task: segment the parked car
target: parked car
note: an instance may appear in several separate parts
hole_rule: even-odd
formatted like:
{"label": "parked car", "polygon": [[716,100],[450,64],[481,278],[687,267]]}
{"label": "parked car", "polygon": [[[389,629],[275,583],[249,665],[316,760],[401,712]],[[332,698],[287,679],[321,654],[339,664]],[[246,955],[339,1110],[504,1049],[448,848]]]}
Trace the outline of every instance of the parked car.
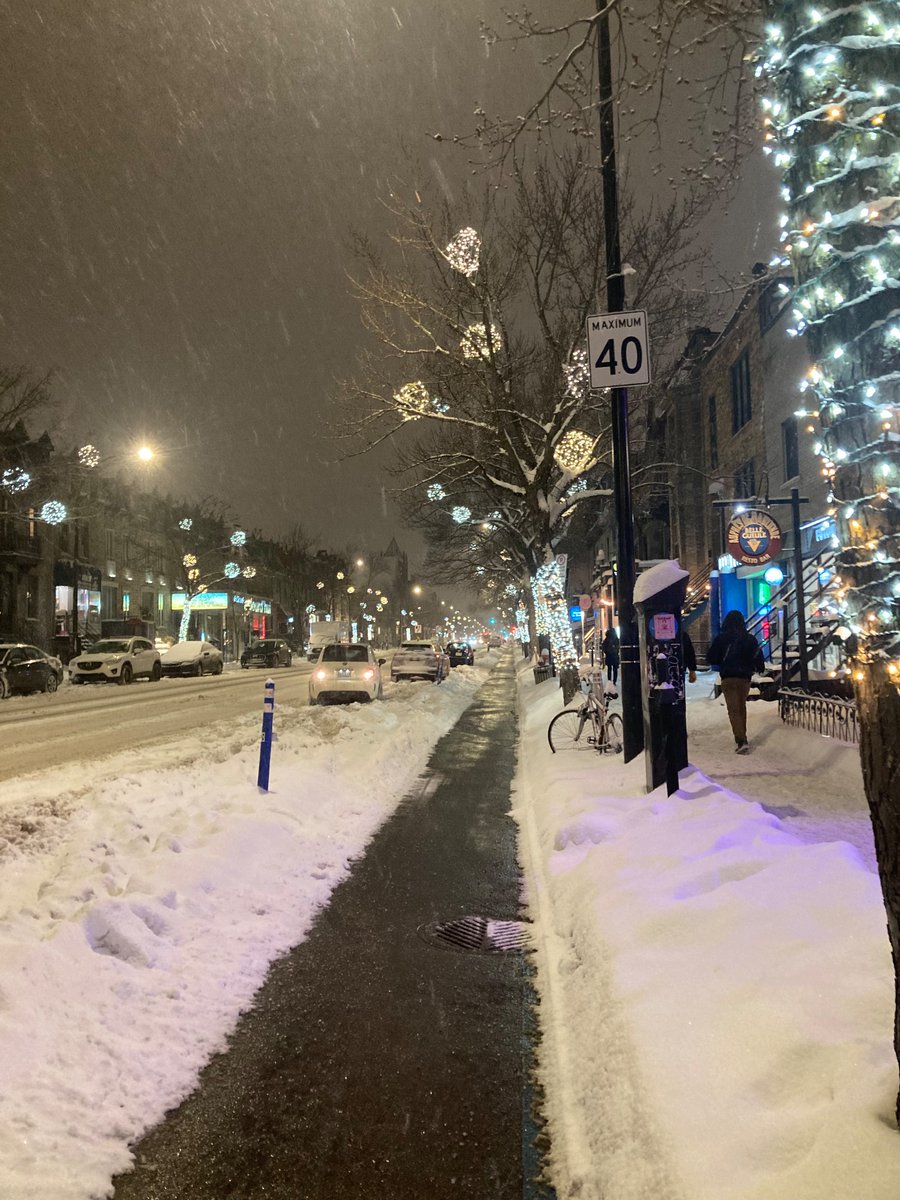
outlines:
{"label": "parked car", "polygon": [[465,665],[470,666],[474,665],[475,658],[473,648],[466,642],[451,642],[446,647],[446,653],[449,660],[449,664],[451,668],[461,665]]}
{"label": "parked car", "polygon": [[325,704],[342,701],[369,701],[383,698],[381,667],[386,659],[376,657],[371,647],[366,644],[351,644],[326,645],[321,651],[309,682],[309,694],[310,704]]}
{"label": "parked car", "polygon": [[264,638],[253,643],[240,655],[240,666],[245,669],[252,667],[262,667],[273,668],[277,666],[289,667],[292,663],[292,651],[285,640],[277,638]]}
{"label": "parked car", "polygon": [[394,683],[402,679],[427,678],[439,683],[449,672],[449,659],[438,643],[430,642],[403,642],[396,651],[391,662],[391,678]]}
{"label": "parked car", "polygon": [[493,649],[502,648],[504,644],[502,636],[495,634],[489,636],[487,644],[488,649]]}
{"label": "parked car", "polygon": [[142,637],[106,637],[96,642],[91,648],[69,662],[70,678],[73,684],[82,684],[90,682],[113,682],[123,685],[129,684],[136,678],[145,677],[155,682],[161,678],[160,654],[151,641]]}
{"label": "parked car", "polygon": [[0,643],[0,668],[4,677],[4,685],[0,687],[0,699],[13,692],[23,693],[39,691],[55,692],[63,676],[63,667],[59,659],[44,652],[34,645],[21,643]]}
{"label": "parked car", "polygon": [[163,676],[200,676],[208,674],[220,675],[224,668],[224,660],[222,652],[210,640],[189,640],[173,645],[161,654],[161,667]]}

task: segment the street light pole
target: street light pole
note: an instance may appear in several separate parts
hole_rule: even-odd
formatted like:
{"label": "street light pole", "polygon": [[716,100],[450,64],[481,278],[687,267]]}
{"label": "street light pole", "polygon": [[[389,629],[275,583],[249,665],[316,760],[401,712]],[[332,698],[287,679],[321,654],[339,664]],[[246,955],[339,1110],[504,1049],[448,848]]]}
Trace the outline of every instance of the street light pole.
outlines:
{"label": "street light pole", "polygon": [[[617,531],[616,593],[620,633],[620,654],[624,755],[627,763],[643,750],[643,723],[638,636],[634,612],[635,556],[628,431],[628,393],[625,387],[613,387],[611,391],[611,405],[615,508]],[[596,0],[598,16],[598,65],[601,168],[607,284],[607,311],[622,312],[625,307],[625,288],[621,265],[610,36],[607,0]]]}

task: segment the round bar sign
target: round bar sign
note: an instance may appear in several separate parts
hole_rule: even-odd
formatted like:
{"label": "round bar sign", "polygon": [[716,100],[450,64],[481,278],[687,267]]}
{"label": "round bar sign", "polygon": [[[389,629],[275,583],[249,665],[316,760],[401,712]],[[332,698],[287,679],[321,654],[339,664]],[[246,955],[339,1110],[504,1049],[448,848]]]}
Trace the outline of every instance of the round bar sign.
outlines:
{"label": "round bar sign", "polygon": [[781,528],[772,516],[766,510],[749,510],[735,516],[728,525],[727,534],[727,552],[738,562],[745,565],[759,566],[769,562],[781,551],[783,540]]}

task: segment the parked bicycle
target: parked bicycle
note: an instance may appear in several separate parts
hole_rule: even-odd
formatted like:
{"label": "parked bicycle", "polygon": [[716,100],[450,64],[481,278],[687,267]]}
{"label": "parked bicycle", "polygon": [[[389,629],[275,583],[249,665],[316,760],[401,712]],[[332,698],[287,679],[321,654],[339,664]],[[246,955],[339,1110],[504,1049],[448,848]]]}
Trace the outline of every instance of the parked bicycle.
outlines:
{"label": "parked bicycle", "polygon": [[610,713],[605,705],[591,689],[579,708],[565,709],[553,717],[548,727],[548,740],[553,753],[568,749],[593,749],[601,753],[621,753],[623,749],[623,729],[621,716],[616,713]]}

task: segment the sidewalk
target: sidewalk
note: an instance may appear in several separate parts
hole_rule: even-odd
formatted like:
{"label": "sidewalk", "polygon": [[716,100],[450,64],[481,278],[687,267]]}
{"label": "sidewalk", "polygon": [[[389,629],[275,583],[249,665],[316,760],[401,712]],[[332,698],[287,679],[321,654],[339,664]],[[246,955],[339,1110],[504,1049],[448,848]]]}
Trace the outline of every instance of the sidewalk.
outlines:
{"label": "sidewalk", "polygon": [[456,950],[437,941],[434,926],[471,914],[510,920],[520,915],[515,825],[508,814],[516,751],[515,670],[507,661],[495,671],[452,731],[437,744],[422,783],[384,824],[317,920],[307,940],[276,963],[229,1045],[203,1072],[198,1090],[136,1146],[136,1169],[116,1180],[115,1200],[337,1200],[439,1200],[443,1197],[504,1200],[545,1194],[528,1182],[534,1157],[530,1082],[531,997],[527,962],[521,954]]}
{"label": "sidewalk", "polygon": [[[519,675],[521,745],[513,811],[522,828],[521,852],[537,945],[535,957],[541,1021],[540,1065],[551,1144],[551,1175],[560,1200],[891,1200],[900,1195],[900,1145],[893,1113],[898,1081],[893,1052],[893,976],[880,889],[866,852],[864,801],[853,749],[780,724],[776,705],[752,705],[750,757],[736,759],[724,709],[698,696],[688,704],[689,754],[704,763],[681,772],[679,791],[644,793],[644,761],[575,750],[553,756],[547,742],[547,724],[563,705],[557,680],[536,685],[526,666]],[[851,829],[857,845],[842,840]]]}

